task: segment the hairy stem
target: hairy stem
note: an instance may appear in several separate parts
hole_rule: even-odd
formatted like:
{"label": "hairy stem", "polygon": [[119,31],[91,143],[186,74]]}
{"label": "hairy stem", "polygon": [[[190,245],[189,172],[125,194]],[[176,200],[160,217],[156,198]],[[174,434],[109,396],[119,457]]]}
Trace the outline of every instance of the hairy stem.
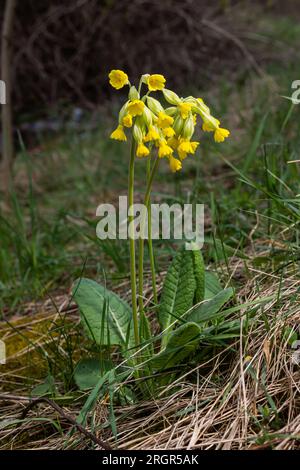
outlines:
{"label": "hairy stem", "polygon": [[130,160],[129,167],[128,195],[129,207],[129,213],[128,217],[129,227],[130,260],[131,293],[132,303],[133,324],[134,328],[134,332],[135,344],[137,348],[140,344],[139,337],[139,333],[138,318],[136,298],[137,293],[136,282],[136,266],[135,251],[134,228],[134,216],[133,212],[134,196],[134,169],[136,146],[134,139],[132,139]]}
{"label": "hairy stem", "polygon": [[[156,306],[158,303],[157,291],[156,284],[156,276],[155,263],[153,247],[152,238],[152,223],[151,204],[150,197],[149,199],[147,208],[148,212],[148,239],[149,255],[150,261],[151,275],[152,281],[153,299]],[[151,160],[149,159],[147,163],[147,181],[149,181],[151,174]]]}
{"label": "hairy stem", "polygon": [[[138,300],[139,304],[139,311],[143,313],[143,278],[144,262],[143,264],[144,258],[144,240],[143,235],[145,230],[146,212],[148,212],[148,223],[149,221],[149,210],[148,210],[150,203],[150,197],[153,180],[158,166],[159,160],[157,157],[149,175],[147,183],[147,186],[144,199],[144,208],[143,213],[141,219],[140,233],[139,244],[139,262],[138,266],[139,266],[138,272],[139,286],[139,296]],[[148,235],[151,231],[151,216],[150,218],[150,226],[148,225]],[[153,262],[154,264],[154,257]]]}

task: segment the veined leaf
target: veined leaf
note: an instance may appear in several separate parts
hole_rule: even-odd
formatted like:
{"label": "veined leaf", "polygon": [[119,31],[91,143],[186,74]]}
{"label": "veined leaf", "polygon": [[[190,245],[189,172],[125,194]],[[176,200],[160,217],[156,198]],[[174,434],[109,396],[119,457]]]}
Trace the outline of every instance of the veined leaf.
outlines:
{"label": "veined leaf", "polygon": [[187,322],[196,322],[197,324],[209,321],[215,319],[219,314],[221,307],[233,296],[234,292],[232,288],[227,288],[218,293],[217,295],[210,299],[201,303],[201,304],[194,307],[188,314],[186,318]]}
{"label": "veined leaf", "polygon": [[192,252],[194,268],[194,274],[196,283],[195,296],[195,303],[198,303],[204,300],[205,292],[205,269],[204,262],[202,254],[200,250],[193,250]]}
{"label": "veined leaf", "polygon": [[206,271],[205,274],[205,294],[204,299],[209,299],[213,297],[221,291],[222,291],[222,287],[217,277],[214,273],[210,271]]}
{"label": "veined leaf", "polygon": [[162,345],[165,345],[171,332],[170,326],[176,319],[181,317],[184,313],[192,307],[196,284],[194,275],[193,256],[191,251],[187,251],[183,249],[176,255],[171,264],[167,273],[163,287],[160,306],[159,305],[158,317],[162,330],[169,329],[164,335],[162,341]]}
{"label": "veined leaf", "polygon": [[199,337],[201,330],[199,326],[195,323],[190,322],[182,325],[172,332],[164,350],[154,356],[151,362],[154,369],[161,370],[173,367],[181,363],[182,361],[193,353],[199,344]]}
{"label": "veined leaf", "polygon": [[133,329],[131,319],[132,317],[131,310],[128,304],[115,294],[101,285],[90,279],[82,278],[77,281],[73,291],[74,300],[79,307],[82,321],[88,335],[92,339],[99,345],[121,345],[124,347],[129,347],[133,346]]}
{"label": "veined leaf", "polygon": [[106,372],[112,368],[111,363],[107,361],[100,363],[99,359],[93,358],[82,358],[77,364],[74,371],[74,379],[77,385],[80,390],[84,390],[89,389],[95,387],[99,380]]}

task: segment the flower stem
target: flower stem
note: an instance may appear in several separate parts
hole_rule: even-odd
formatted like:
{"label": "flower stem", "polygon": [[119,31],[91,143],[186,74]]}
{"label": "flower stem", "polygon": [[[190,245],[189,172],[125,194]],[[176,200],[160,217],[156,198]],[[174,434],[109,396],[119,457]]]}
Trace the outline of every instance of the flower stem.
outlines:
{"label": "flower stem", "polygon": [[140,343],[139,338],[139,333],[138,318],[136,298],[137,291],[136,284],[136,269],[135,250],[134,227],[134,216],[133,212],[134,196],[134,168],[136,148],[136,142],[132,138],[130,161],[129,166],[128,196],[129,210],[128,220],[129,224],[129,234],[130,256],[130,266],[131,288],[132,308],[135,346],[138,347]]}
{"label": "flower stem", "polygon": [[[156,306],[158,303],[157,291],[156,284],[156,276],[155,263],[153,247],[152,240],[152,221],[151,206],[150,197],[149,199],[147,208],[148,212],[148,243],[149,253],[151,272],[152,281],[153,299]],[[151,174],[151,160],[149,159],[147,163],[147,181],[149,181]]]}
{"label": "flower stem", "polygon": [[[139,311],[143,313],[143,273],[144,267],[143,263],[144,257],[144,239],[143,237],[145,228],[146,214],[146,210],[148,213],[148,235],[151,230],[151,215],[150,218],[150,227],[149,224],[149,215],[150,197],[152,184],[159,162],[159,158],[157,157],[148,178],[146,191],[144,199],[144,209],[141,220],[140,232],[139,245],[139,262],[138,266],[139,266],[138,272],[139,286],[139,294],[138,298],[139,306]],[[154,264],[154,257],[152,262]],[[152,279],[152,283],[154,282]],[[153,249],[152,254],[153,256]],[[151,262],[151,256],[150,259]],[[156,287],[155,290],[156,293]]]}

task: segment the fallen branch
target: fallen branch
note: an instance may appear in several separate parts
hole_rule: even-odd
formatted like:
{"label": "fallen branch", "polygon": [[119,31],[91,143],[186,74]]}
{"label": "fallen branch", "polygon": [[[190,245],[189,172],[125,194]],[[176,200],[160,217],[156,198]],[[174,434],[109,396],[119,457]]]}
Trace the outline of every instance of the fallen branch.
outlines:
{"label": "fallen branch", "polygon": [[[93,434],[83,427],[83,426],[76,422],[76,420],[64,412],[64,410],[56,403],[50,399],[46,397],[39,397],[39,398],[32,400],[25,408],[22,412],[20,418],[22,420],[24,420],[29,412],[33,408],[37,405],[42,402],[46,403],[59,413],[61,417],[67,421],[75,427],[79,432],[83,434],[95,443],[105,450],[112,450],[110,445],[104,441],[98,438]],[[13,396],[5,395],[0,395],[0,399],[4,400],[21,401],[30,400],[30,398]]]}

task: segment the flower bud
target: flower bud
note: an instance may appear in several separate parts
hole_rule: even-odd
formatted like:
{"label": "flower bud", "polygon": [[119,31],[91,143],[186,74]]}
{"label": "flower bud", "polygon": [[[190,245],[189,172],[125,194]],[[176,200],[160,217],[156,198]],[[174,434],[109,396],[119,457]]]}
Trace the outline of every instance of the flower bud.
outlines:
{"label": "flower bud", "polygon": [[199,98],[198,97],[195,101],[198,108],[198,114],[200,110],[201,111],[207,114],[210,114],[210,110],[208,106],[204,103],[203,99]]}
{"label": "flower bud", "polygon": [[147,84],[148,82],[148,80],[150,76],[150,74],[143,74],[141,78],[142,83]]}
{"label": "flower bud", "polygon": [[148,107],[146,106],[145,105],[142,116],[144,122],[148,128],[151,126],[152,122],[152,113]]}
{"label": "flower bud", "polygon": [[161,112],[163,112],[164,111],[162,106],[159,101],[154,98],[148,96],[147,98],[147,102],[148,106],[153,113],[157,115]]}
{"label": "flower bud", "polygon": [[135,100],[139,100],[140,96],[135,86],[131,86],[131,89],[130,87],[128,98],[129,96],[129,100],[133,101]]}
{"label": "flower bud", "polygon": [[171,107],[169,107],[165,109],[165,113],[168,115],[173,117],[175,114],[177,110],[177,107],[173,106]]}
{"label": "flower bud", "polygon": [[145,132],[145,127],[143,122],[140,117],[137,117],[135,123],[133,127],[133,136],[136,141],[136,142],[140,143],[143,140]]}
{"label": "flower bud", "polygon": [[176,133],[176,135],[180,135],[181,132],[184,124],[184,121],[180,115],[179,115],[174,119],[173,128]]}
{"label": "flower bud", "polygon": [[123,120],[123,119],[127,113],[127,108],[129,101],[127,101],[122,107],[119,112],[119,116],[118,118],[119,124],[122,124]]}
{"label": "flower bud", "polygon": [[193,117],[191,114],[185,121],[182,132],[182,137],[185,139],[190,140],[194,132],[194,122]]}
{"label": "flower bud", "polygon": [[171,90],[167,89],[163,89],[162,91],[165,99],[167,102],[173,105],[178,105],[181,101],[179,97],[176,93]]}

